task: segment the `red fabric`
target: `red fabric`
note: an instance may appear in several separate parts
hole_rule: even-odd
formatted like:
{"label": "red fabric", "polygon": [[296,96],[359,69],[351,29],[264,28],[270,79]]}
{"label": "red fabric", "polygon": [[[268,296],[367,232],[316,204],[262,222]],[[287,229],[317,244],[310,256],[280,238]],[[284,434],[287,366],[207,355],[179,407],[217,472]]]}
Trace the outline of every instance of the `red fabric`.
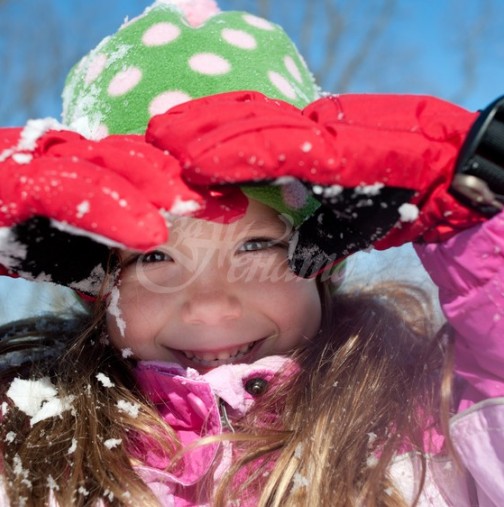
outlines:
{"label": "red fabric", "polygon": [[[171,211],[181,201],[193,201],[202,207],[195,215],[202,218],[229,221],[244,213],[247,199],[237,190],[212,196],[207,192],[195,192],[180,179],[180,166],[177,160],[166,152],[147,144],[142,136],[111,136],[100,141],[90,141],[73,132],[50,131],[37,140],[36,146],[32,151],[16,149],[22,130],[15,128],[0,131],[0,171],[0,226],[11,226],[35,215],[48,217],[90,233],[99,235],[132,249],[145,250],[167,241],[167,226],[160,210]],[[20,155],[29,157],[23,160]]]}
{"label": "red fabric", "polygon": [[302,111],[282,101],[269,99],[257,92],[233,92],[204,98],[182,104],[151,120],[146,135],[147,140],[156,146],[169,151],[180,160],[184,168],[184,178],[193,184],[238,183],[262,181],[291,176],[312,184],[350,188],[377,183],[414,190],[415,194],[411,202],[419,207],[421,214],[416,222],[402,223],[374,246],[380,249],[421,238],[430,241],[437,241],[470,224],[484,219],[461,205],[446,192],[452,180],[456,158],[468,131],[478,115],[433,97],[402,95],[353,95],[325,97],[314,102]]}

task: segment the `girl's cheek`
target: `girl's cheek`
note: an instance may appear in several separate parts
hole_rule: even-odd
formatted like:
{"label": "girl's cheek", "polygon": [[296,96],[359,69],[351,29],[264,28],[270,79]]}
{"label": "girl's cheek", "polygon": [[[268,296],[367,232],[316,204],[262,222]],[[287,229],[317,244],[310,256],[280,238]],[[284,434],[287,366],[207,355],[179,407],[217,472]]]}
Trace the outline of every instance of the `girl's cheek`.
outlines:
{"label": "girl's cheek", "polygon": [[244,254],[235,257],[227,270],[226,275],[229,282],[239,282],[248,283],[258,281],[262,283],[285,283],[297,277],[290,271],[285,254],[281,251],[277,252],[271,252],[267,251],[251,254]]}

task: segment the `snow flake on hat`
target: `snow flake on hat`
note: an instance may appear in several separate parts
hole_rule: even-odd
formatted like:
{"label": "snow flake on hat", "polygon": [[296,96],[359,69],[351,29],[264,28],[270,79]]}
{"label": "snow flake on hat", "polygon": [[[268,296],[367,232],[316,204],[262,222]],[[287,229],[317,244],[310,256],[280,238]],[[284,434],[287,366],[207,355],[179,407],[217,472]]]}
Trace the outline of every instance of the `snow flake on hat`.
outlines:
{"label": "snow flake on hat", "polygon": [[273,71],[268,71],[268,77],[273,85],[285,96],[290,99],[296,99],[297,95],[293,87],[286,78],[277,72]]}
{"label": "snow flake on hat", "polygon": [[231,69],[231,64],[225,58],[214,53],[198,53],[189,58],[189,65],[192,70],[199,73],[207,75],[220,75],[228,73]]}
{"label": "snow flake on hat", "polygon": [[159,22],[150,26],[144,33],[142,37],[142,41],[145,46],[159,46],[167,44],[174,41],[180,36],[181,32],[180,28],[169,22]]}
{"label": "snow flake on hat", "polygon": [[244,21],[250,25],[254,27],[259,29],[272,31],[276,28],[273,24],[266,20],[262,18],[249,14],[245,14],[243,17]]}
{"label": "snow flake on hat", "polygon": [[[152,115],[160,114],[180,103],[210,94],[243,89],[257,90],[268,96],[288,101],[299,107],[303,107],[318,96],[318,89],[304,62],[283,30],[265,19],[243,12],[219,12],[212,0],[166,0],[169,9],[158,0],[141,15],[125,25],[115,34],[105,39],[73,69],[66,82],[63,98],[63,121],[79,132],[96,139],[108,134],[131,133],[143,133]],[[202,7],[208,14],[200,16]]]}
{"label": "snow flake on hat", "polygon": [[108,87],[108,91],[109,95],[113,97],[123,95],[127,93],[137,86],[141,80],[142,76],[142,71],[137,67],[130,67],[126,69],[117,73],[112,79]]}
{"label": "snow flake on hat", "polygon": [[71,128],[76,131],[80,133],[89,139],[98,140],[105,138],[109,135],[109,130],[106,124],[98,122],[93,122],[87,117],[83,117],[75,121],[71,124]]}
{"label": "snow flake on hat", "polygon": [[160,94],[155,97],[151,102],[149,106],[149,112],[150,116],[161,114],[165,112],[171,108],[177,105],[188,101],[193,98],[185,92],[176,90],[177,91],[167,91]]}
{"label": "snow flake on hat", "polygon": [[252,35],[242,30],[235,29],[229,28],[224,28],[221,32],[222,39],[228,43],[236,47],[243,49],[255,49],[257,46],[257,42],[256,38]]}

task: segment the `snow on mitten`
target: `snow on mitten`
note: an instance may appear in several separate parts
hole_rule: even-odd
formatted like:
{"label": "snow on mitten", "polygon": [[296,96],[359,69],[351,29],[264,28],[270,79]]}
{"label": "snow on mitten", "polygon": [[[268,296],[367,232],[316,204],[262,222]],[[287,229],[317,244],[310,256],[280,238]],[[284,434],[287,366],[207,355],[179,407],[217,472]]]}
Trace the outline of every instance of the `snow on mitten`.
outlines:
{"label": "snow on mitten", "polygon": [[271,97],[285,100],[302,107],[318,97],[318,89],[302,58],[281,27],[245,12],[220,12],[214,2],[207,0],[167,0],[156,2],[141,15],[125,24],[113,35],[105,39],[76,65],[67,78],[63,94],[63,122],[89,138],[98,139],[109,134],[128,133],[143,133],[150,118],[180,103],[196,98],[233,90],[257,90]]}
{"label": "snow on mitten", "polygon": [[146,136],[148,141],[177,157],[184,168],[183,177],[193,185],[285,183],[290,177],[301,181],[323,205],[300,225],[293,239],[291,266],[296,273],[309,276],[356,251],[372,246],[383,249],[410,241],[440,241],[460,230],[483,220],[484,216],[475,209],[461,204],[450,192],[458,155],[477,115],[452,104],[432,97],[401,95],[346,95],[325,97],[314,102],[303,110],[278,100],[272,100],[259,93],[234,92],[200,99],[180,105],[151,120]]}
{"label": "snow on mitten", "polygon": [[0,130],[0,273],[35,280],[49,281],[68,286],[90,295],[96,295],[101,287],[107,267],[111,245],[144,251],[167,241],[168,233],[164,212],[183,214],[188,212],[199,213],[204,217],[214,210],[220,217],[218,205],[204,207],[203,202],[210,200],[189,189],[180,177],[180,166],[172,156],[149,145],[139,136],[113,136],[98,142],[86,140],[76,133],[54,129],[59,127],[54,123],[38,121],[29,124],[25,129],[13,128]]}

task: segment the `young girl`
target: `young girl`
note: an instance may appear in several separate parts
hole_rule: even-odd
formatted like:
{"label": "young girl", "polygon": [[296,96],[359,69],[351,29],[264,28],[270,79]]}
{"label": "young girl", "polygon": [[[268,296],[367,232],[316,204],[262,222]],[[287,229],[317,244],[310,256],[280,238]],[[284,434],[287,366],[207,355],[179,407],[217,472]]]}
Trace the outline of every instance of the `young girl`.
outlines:
{"label": "young girl", "polygon": [[[242,505],[246,506],[367,505],[501,505],[504,500],[502,454],[503,413],[502,290],[502,239],[500,143],[493,140],[500,127],[500,103],[478,116],[436,99],[407,96],[332,96],[315,101],[303,110],[255,92],[237,92],[188,101],[151,120],[146,135],[103,136],[105,132],[142,132],[141,126],[120,130],[121,104],[109,96],[102,110],[73,110],[73,120],[100,141],[91,141],[47,123],[3,131],[0,137],[1,261],[4,273],[71,286],[88,302],[83,313],[15,323],[2,329],[2,460],[4,505]],[[450,324],[439,333],[432,329],[429,306],[418,288],[391,284],[363,288],[339,283],[344,257],[371,246],[383,249],[413,240],[425,266],[440,289],[440,301]]]}
{"label": "young girl", "polygon": [[[182,172],[172,169],[166,201],[182,195],[193,198],[192,216],[168,215],[169,239],[142,254],[128,231],[118,232],[108,217],[93,212],[104,201],[116,213],[107,192],[86,195],[91,221],[74,218],[82,236],[86,224],[103,220],[92,240],[63,231],[71,255],[72,240],[87,241],[88,252],[104,252],[94,239],[106,236],[134,247],[108,250],[113,254],[101,286],[90,314],[17,326],[4,333],[3,352],[27,348],[47,356],[5,371],[2,434],[5,504],[112,505],[412,505],[498,505],[503,498],[500,441],[502,434],[501,270],[502,224],[498,200],[462,207],[438,182],[452,177],[455,160],[475,116],[436,99],[403,96],[327,97],[303,111],[253,92],[224,94],[187,103],[151,120],[146,140],[116,137],[93,143],[60,131],[44,135],[33,153],[14,146],[4,162],[6,171],[21,160],[40,184],[42,167],[60,168],[63,195],[74,200],[75,183],[62,173],[71,167],[76,175],[94,165],[98,180],[113,183],[119,169],[125,178],[135,179],[141,158],[151,164],[140,168],[159,180],[159,160],[179,160]],[[343,229],[326,229],[329,213],[338,221],[343,200],[349,211],[358,192],[361,198],[352,219],[359,224],[359,210],[378,202],[383,210],[360,236],[361,243],[396,244],[415,235],[419,242],[483,221],[483,204],[494,218],[442,242],[418,247],[425,265],[439,286],[441,302],[453,328],[433,339],[423,301],[412,287],[383,286],[349,293],[335,287],[319,259],[328,249],[359,248],[348,235],[348,219]],[[50,236],[65,210],[46,200],[53,190],[41,188],[30,200],[2,190],[20,215],[45,213],[54,220],[45,235]],[[11,225],[10,245],[17,244],[18,256],[3,243],[5,268],[29,276],[28,257],[43,257],[43,249],[29,245],[27,258],[19,255],[19,243],[27,244],[26,229]],[[498,123],[499,106],[492,106],[473,126],[468,138],[485,139]],[[310,211],[320,225],[317,234],[305,227],[312,218],[295,223],[304,200],[318,196],[324,205]],[[421,179],[400,189],[393,181],[398,168],[415,169],[430,158]],[[389,208],[399,204],[419,203],[420,213],[389,226]],[[368,132],[366,145],[343,165],[337,155],[354,146],[355,126]],[[127,215],[156,196],[156,189],[146,187],[144,197],[118,206]],[[358,182],[385,181],[378,192],[352,187],[358,167]],[[273,187],[249,187],[251,180],[269,180],[276,174],[282,178]],[[369,106],[390,111],[367,125]],[[334,128],[334,106],[343,108],[347,117]],[[416,151],[404,150],[404,140],[414,136]],[[301,278],[308,264],[318,270],[315,277]],[[48,359],[55,340],[63,350]],[[313,149],[300,150],[299,134]],[[450,202],[454,213],[435,211]],[[454,359],[458,376],[452,385],[451,370]],[[267,163],[259,164],[249,156],[253,151]],[[340,187],[329,184],[329,168]],[[30,218],[30,234],[41,230]],[[117,146],[125,153],[117,167]],[[390,159],[388,168],[372,160]],[[65,278],[55,265],[56,282]],[[311,263],[295,264],[302,254]],[[391,118],[402,127],[390,131]],[[458,168],[471,167],[463,157]],[[443,132],[432,140],[441,123]],[[374,230],[382,223],[378,239]]]}

